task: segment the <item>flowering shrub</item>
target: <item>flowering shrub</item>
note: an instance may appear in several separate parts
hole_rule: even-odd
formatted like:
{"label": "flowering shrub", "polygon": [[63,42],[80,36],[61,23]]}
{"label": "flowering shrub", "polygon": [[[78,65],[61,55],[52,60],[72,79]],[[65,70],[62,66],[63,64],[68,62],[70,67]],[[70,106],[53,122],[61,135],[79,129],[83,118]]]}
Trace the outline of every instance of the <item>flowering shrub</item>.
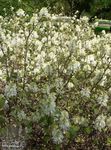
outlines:
{"label": "flowering shrub", "polygon": [[[104,141],[107,146],[110,142],[111,120],[111,101],[110,103],[111,94],[111,34],[107,34],[103,31],[101,35],[96,35],[93,30],[94,26],[90,25],[86,16],[78,20],[75,15],[71,20],[65,21],[60,21],[58,16],[49,13],[45,7],[39,12],[30,17],[22,10],[20,9],[10,18],[0,16],[0,78],[2,85],[0,101],[5,98],[5,102],[2,109],[6,127],[10,124],[14,125],[18,124],[24,128],[26,139],[34,141],[41,147],[55,144],[63,149],[64,146],[70,148],[71,142],[75,143],[74,147],[79,144],[86,144],[91,143],[95,146],[104,146],[99,143]],[[51,145],[48,149],[51,149]],[[42,141],[43,145],[40,144]]]}

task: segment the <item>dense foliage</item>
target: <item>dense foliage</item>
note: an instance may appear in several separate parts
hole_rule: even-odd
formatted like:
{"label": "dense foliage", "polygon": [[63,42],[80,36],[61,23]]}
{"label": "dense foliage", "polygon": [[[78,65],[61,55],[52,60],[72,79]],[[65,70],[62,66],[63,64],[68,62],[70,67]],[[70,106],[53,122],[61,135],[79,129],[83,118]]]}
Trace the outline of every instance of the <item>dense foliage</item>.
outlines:
{"label": "dense foliage", "polygon": [[31,147],[35,147],[39,149],[54,149],[55,147],[59,149],[82,149],[86,146],[86,149],[105,149],[111,146],[111,66],[111,34],[105,34],[104,30],[101,35],[96,35],[93,30],[93,26],[89,25],[87,17],[83,17],[77,20],[75,15],[71,20],[66,21],[55,15],[49,13],[46,8],[42,8],[39,13],[34,13],[31,19],[21,8],[10,18],[0,16],[0,94],[0,133],[4,134],[9,125],[14,126],[20,126],[22,129],[26,140],[28,140],[28,148]]}
{"label": "dense foliage", "polygon": [[35,9],[39,9],[39,11],[42,7],[46,7],[50,9],[50,11],[57,13],[62,13],[67,15],[71,15],[73,16],[78,9],[79,11],[79,16],[82,15],[86,15],[93,18],[95,16],[97,16],[99,18],[111,19],[111,1],[109,0],[75,0],[42,0],[43,1],[39,0],[0,0],[0,14],[2,15],[6,14],[4,12],[8,15],[12,14],[11,7],[13,7],[15,12],[18,8],[20,8],[24,9],[27,13],[31,14],[37,10]]}

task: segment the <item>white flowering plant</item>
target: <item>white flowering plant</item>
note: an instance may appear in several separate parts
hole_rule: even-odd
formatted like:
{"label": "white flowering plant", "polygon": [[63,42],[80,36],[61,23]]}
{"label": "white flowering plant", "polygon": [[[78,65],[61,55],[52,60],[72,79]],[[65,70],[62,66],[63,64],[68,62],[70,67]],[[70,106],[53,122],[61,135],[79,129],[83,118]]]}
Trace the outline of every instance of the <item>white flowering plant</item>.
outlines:
{"label": "white flowering plant", "polygon": [[[97,146],[99,142],[106,142],[107,146],[107,139],[111,130],[111,100],[110,102],[111,94],[111,34],[103,32],[99,35],[94,34],[94,25],[89,25],[87,16],[79,19],[75,16],[68,20],[61,20],[59,15],[50,14],[46,8],[43,7],[41,11],[34,14],[30,17],[21,9],[17,11],[17,13],[10,17],[4,17],[0,16],[0,77],[2,89],[0,89],[1,95],[5,100],[3,108],[6,128],[10,124],[14,125],[18,124],[23,127],[26,138],[31,140],[45,149],[46,145],[48,149],[56,145],[62,149],[66,146],[70,147],[73,142],[77,144],[83,144],[91,143]],[[96,145],[94,139],[98,140]],[[103,134],[101,139],[101,133]]]}

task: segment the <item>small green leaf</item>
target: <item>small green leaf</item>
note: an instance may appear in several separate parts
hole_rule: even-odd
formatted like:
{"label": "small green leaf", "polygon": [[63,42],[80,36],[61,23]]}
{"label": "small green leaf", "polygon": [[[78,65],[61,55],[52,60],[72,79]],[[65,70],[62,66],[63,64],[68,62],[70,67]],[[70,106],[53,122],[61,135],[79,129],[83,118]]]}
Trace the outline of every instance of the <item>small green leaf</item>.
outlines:
{"label": "small green leaf", "polygon": [[56,145],[55,148],[55,150],[60,150],[61,149],[60,145]]}
{"label": "small green leaf", "polygon": [[93,130],[89,127],[88,127],[84,129],[85,133],[90,134],[92,131]]}
{"label": "small green leaf", "polygon": [[1,135],[5,135],[6,131],[7,131],[6,127],[2,127],[1,129],[0,127],[0,133]]}
{"label": "small green leaf", "polygon": [[3,95],[1,93],[0,98],[0,109],[2,109],[5,103],[5,99]]}
{"label": "small green leaf", "polygon": [[69,131],[70,137],[71,139],[76,136],[80,128],[81,127],[79,127],[75,125],[71,126]]}
{"label": "small green leaf", "polygon": [[5,117],[4,116],[0,116],[0,125],[3,125],[5,122]]}
{"label": "small green leaf", "polygon": [[111,146],[111,137],[108,137],[107,140],[107,145]]}

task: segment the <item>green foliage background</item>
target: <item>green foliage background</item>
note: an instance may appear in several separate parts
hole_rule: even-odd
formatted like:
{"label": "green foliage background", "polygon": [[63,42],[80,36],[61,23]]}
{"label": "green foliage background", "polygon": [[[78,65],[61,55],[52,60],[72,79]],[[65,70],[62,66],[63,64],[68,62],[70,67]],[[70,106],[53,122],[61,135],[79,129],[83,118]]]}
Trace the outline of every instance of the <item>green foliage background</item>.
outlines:
{"label": "green foliage background", "polygon": [[78,10],[80,11],[79,16],[82,15],[86,15],[91,17],[98,16],[100,18],[111,19],[111,0],[77,0],[41,0],[43,1],[39,0],[0,0],[0,15],[4,15],[4,8],[5,8],[8,15],[12,14],[11,13],[11,9],[10,8],[11,6],[14,7],[15,12],[18,8],[22,8],[27,12],[31,14],[33,12],[37,9],[41,9],[43,7],[48,7],[52,12],[59,13],[63,12],[61,13],[68,15],[73,15],[77,9]]}

